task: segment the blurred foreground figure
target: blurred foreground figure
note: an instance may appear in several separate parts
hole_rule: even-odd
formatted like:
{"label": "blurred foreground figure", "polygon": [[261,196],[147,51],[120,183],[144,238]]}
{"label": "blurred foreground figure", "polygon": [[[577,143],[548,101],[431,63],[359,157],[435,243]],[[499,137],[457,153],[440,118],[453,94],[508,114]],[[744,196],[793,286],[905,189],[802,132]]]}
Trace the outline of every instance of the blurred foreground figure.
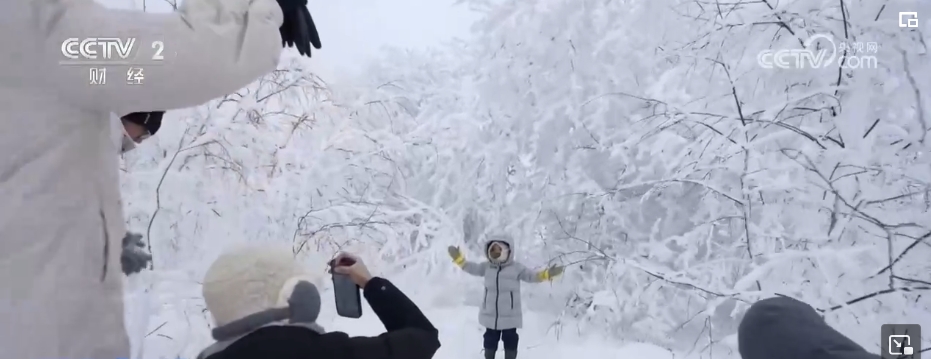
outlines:
{"label": "blurred foreground figure", "polygon": [[517,359],[519,336],[516,330],[522,327],[521,282],[538,283],[551,280],[563,273],[565,267],[554,265],[541,271],[534,271],[513,259],[513,242],[508,236],[498,235],[489,238],[485,245],[487,263],[468,262],[459,248],[454,246],[448,247],[448,252],[455,264],[471,275],[483,277],[485,292],[483,302],[479,312],[479,324],[487,328],[483,338],[484,358],[494,359],[500,342],[503,342],[505,359]]}
{"label": "blurred foreground figure", "polygon": [[872,354],[829,326],[812,307],[800,301],[785,297],[776,297],[758,301],[751,306],[740,323],[738,331],[738,339],[739,353],[743,359],[880,359],[880,355]]}
{"label": "blurred foreground figure", "polygon": [[321,309],[321,298],[317,287],[325,280],[319,275],[313,275],[296,262],[290,248],[271,247],[267,245],[237,249],[220,256],[207,271],[203,284],[203,297],[216,325],[211,333],[217,342],[203,351],[198,359],[431,359],[440,346],[437,330],[412,301],[386,279],[371,276],[361,259],[349,254],[341,254],[337,261],[348,257],[354,265],[334,268],[339,273],[348,275],[363,291],[365,299],[388,331],[376,337],[353,337],[341,332],[326,332],[316,321]]}
{"label": "blurred foreground figure", "polygon": [[[0,359],[108,359],[129,357],[130,349],[123,318],[121,258],[121,239],[126,236],[119,186],[118,153],[113,147],[109,114],[157,111],[195,106],[237,90],[276,68],[282,49],[283,4],[292,11],[306,12],[289,0],[184,0],[178,13],[161,14],[108,9],[92,0],[9,0],[0,5],[0,59],[0,261]],[[122,59],[114,48],[104,39],[115,39],[128,46],[129,57]]]}

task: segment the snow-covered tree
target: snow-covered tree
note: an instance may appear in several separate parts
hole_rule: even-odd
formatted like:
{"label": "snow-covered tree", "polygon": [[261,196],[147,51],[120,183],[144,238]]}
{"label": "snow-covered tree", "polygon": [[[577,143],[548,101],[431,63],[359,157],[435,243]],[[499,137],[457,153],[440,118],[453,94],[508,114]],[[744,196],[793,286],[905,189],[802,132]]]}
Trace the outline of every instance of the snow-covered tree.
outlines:
{"label": "snow-covered tree", "polygon": [[[372,73],[384,101],[402,104],[421,127],[432,127],[436,157],[411,151],[406,160],[425,172],[405,176],[420,190],[419,198],[443,209],[449,217],[469,223],[463,232],[500,231],[519,237],[524,255],[542,265],[549,261],[570,265],[569,280],[558,286],[545,307],[567,302],[563,313],[609,327],[622,336],[703,351],[733,332],[742,309],[762,296],[785,295],[805,300],[861,342],[873,342],[873,330],[857,332],[854,322],[871,328],[885,322],[914,320],[909,313],[928,312],[929,303],[919,292],[929,289],[928,264],[920,259],[929,255],[931,179],[927,142],[929,89],[917,79],[929,72],[924,32],[897,27],[897,13],[911,3],[900,1],[809,1],[733,3],[682,1],[551,1],[472,4],[487,11],[477,41],[451,48],[446,54],[392,59]],[[813,68],[766,68],[759,57],[762,52],[806,48],[836,55]]]}

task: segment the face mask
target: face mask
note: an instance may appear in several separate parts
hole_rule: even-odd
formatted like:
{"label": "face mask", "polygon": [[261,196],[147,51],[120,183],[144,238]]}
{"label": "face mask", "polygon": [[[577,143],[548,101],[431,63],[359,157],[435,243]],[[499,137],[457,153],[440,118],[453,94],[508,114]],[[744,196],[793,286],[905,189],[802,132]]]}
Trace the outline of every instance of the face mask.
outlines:
{"label": "face mask", "polygon": [[110,113],[111,133],[113,144],[116,151],[120,154],[127,152],[135,148],[136,144],[128,134],[123,126],[121,118],[114,113]]}
{"label": "face mask", "polygon": [[125,153],[132,150],[136,148],[136,144],[130,136],[125,130],[124,128],[121,123],[121,128],[123,128],[121,132],[122,136],[121,135],[121,140],[120,153]]}

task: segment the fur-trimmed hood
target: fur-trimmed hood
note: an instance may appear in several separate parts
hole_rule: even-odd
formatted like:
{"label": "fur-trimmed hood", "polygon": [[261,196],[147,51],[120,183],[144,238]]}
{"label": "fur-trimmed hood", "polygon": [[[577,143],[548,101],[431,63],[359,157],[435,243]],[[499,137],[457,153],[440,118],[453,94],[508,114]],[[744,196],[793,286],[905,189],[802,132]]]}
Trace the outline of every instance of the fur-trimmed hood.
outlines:
{"label": "fur-trimmed hood", "polygon": [[[515,248],[513,238],[507,235],[499,234],[491,235],[486,237],[486,241],[484,247],[485,255],[487,260],[494,265],[506,266],[514,262]],[[507,248],[507,257],[504,261],[498,262],[489,257],[488,254],[490,248],[493,243],[499,243],[504,244]]]}

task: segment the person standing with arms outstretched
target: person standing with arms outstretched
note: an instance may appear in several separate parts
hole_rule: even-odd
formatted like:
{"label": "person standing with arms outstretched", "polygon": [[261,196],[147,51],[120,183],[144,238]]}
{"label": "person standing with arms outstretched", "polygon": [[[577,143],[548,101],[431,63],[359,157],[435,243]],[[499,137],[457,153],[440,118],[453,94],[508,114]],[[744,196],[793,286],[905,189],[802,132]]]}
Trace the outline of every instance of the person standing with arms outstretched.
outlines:
{"label": "person standing with arms outstretched", "polygon": [[[0,75],[0,279],[0,359],[110,359],[130,357],[130,345],[124,326],[120,240],[126,236],[119,186],[118,151],[114,150],[110,112],[121,116],[135,112],[162,111],[199,105],[242,88],[277,67],[283,44],[293,45],[308,57],[310,46],[321,47],[304,0],[185,0],[176,13],[158,14],[108,9],[92,0],[8,0],[0,6]],[[107,84],[89,85],[87,65],[63,63],[63,44],[69,40],[96,38],[135,39],[135,60],[150,59],[161,43],[163,59],[146,61],[143,84],[129,84],[123,80],[130,64],[96,64],[111,73]]]}
{"label": "person standing with arms outstretched", "polygon": [[482,304],[479,313],[479,323],[487,329],[483,337],[484,358],[494,359],[500,342],[503,342],[505,359],[517,359],[519,337],[517,330],[522,327],[522,319],[521,282],[537,283],[551,280],[563,273],[565,267],[554,265],[540,271],[535,271],[514,260],[513,242],[508,236],[496,235],[490,237],[485,244],[487,262],[481,263],[467,261],[458,247],[450,246],[448,252],[454,263],[468,274],[483,277],[485,290]]}

